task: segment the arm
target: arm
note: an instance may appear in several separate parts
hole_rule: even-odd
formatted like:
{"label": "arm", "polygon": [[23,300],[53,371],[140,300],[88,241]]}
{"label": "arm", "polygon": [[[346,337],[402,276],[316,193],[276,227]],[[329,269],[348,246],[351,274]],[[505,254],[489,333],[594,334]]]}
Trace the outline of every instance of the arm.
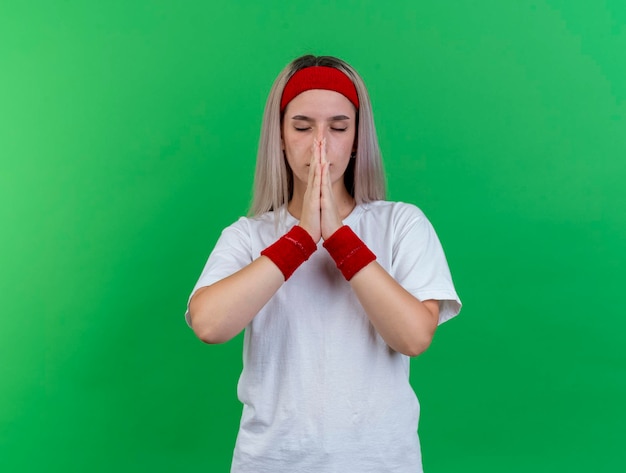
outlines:
{"label": "arm", "polygon": [[198,289],[189,302],[189,312],[193,330],[202,341],[212,344],[225,342],[233,338],[245,328],[278,290],[296,267],[307,259],[316,248],[316,243],[320,238],[320,215],[319,202],[321,171],[319,163],[313,154],[309,175],[309,179],[303,207],[300,232],[305,234],[308,242],[300,239],[300,245],[293,246],[294,238],[298,239],[298,232],[293,233],[294,229],[288,233],[291,237],[288,241],[278,242],[264,250],[259,258],[235,273],[209,286]]}
{"label": "arm", "polygon": [[376,261],[376,257],[359,237],[347,226],[342,226],[326,238],[323,245],[335,262],[345,279],[349,281],[355,294],[373,326],[391,348],[409,356],[417,356],[429,346],[438,323],[439,313],[439,303],[433,299],[423,303],[409,292],[399,283]]}
{"label": "arm", "polygon": [[373,326],[391,348],[408,356],[417,356],[426,350],[430,344],[438,324],[439,308],[439,303],[435,300],[420,301],[406,290],[390,276],[384,268],[375,261],[366,266],[351,279],[350,283],[356,295],[368,316]]}
{"label": "arm", "polygon": [[233,338],[244,329],[281,286],[284,282],[284,276],[277,266],[267,257],[262,256],[237,272],[209,286],[201,288],[194,294],[190,302],[189,307],[193,330],[202,341],[212,344],[225,342]]}
{"label": "arm", "polygon": [[[349,278],[351,286],[375,329],[392,349],[409,356],[417,356],[427,349],[431,342],[438,324],[439,310],[439,302],[435,300],[420,301],[405,289],[382,267],[376,261],[372,261]],[[326,242],[343,224],[338,214],[329,173],[325,150],[325,143],[322,142],[320,156],[322,176],[321,183],[321,233]],[[329,249],[325,242],[324,246]]]}

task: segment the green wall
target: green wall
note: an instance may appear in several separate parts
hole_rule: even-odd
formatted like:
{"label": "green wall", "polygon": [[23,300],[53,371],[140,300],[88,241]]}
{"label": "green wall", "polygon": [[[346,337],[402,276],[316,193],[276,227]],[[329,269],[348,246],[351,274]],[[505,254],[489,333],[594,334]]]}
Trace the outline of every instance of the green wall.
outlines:
{"label": "green wall", "polygon": [[421,435],[427,472],[615,472],[626,466],[626,350],[623,308],[626,226],[626,4],[623,0],[403,1],[284,2],[128,1],[4,1],[0,12],[0,471],[107,472],[227,471],[241,412],[235,388],[241,364],[241,337],[222,346],[203,346],[182,320],[187,297],[221,229],[248,210],[262,107],[274,77],[290,59],[308,52],[341,56],[359,70],[370,88],[392,199],[417,203],[432,220],[442,240],[464,308],[459,317],[441,327],[430,350],[413,361],[412,381],[422,403]]}

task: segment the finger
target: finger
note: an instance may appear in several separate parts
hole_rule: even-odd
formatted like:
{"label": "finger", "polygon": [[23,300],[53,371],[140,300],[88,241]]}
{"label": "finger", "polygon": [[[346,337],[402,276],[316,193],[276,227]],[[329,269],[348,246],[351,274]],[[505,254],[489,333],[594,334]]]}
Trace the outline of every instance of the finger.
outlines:
{"label": "finger", "polygon": [[312,157],[309,166],[309,170],[307,184],[307,190],[311,188],[313,184],[316,170],[316,166],[315,159],[316,158]]}
{"label": "finger", "polygon": [[320,208],[321,192],[320,188],[321,182],[321,172],[319,158],[315,150],[316,143],[313,143],[311,149],[311,159],[309,165],[309,170],[307,184],[307,188],[304,195],[300,224],[313,238],[317,243],[321,236],[321,215]]}
{"label": "finger", "polygon": [[320,165],[321,176],[320,191],[321,196],[321,200],[320,204],[321,208],[328,208],[329,203],[333,201],[333,196],[330,176],[329,175],[329,165],[326,161]]}
{"label": "finger", "polygon": [[321,161],[321,141],[316,138],[315,137],[313,144],[314,151],[313,152],[315,158],[318,163],[322,162]]}
{"label": "finger", "polygon": [[323,169],[321,164],[318,160],[313,166],[314,168],[314,176],[313,189],[315,189],[318,197],[321,195],[321,187],[323,183]]}
{"label": "finger", "polygon": [[320,156],[322,168],[322,185],[325,189],[323,190],[329,192],[328,196],[332,198],[332,188],[330,174],[330,164],[327,159],[326,148],[326,138],[324,137],[320,143]]}
{"label": "finger", "polygon": [[322,192],[326,194],[326,198],[332,199],[333,196],[332,191],[332,182],[330,176],[330,164],[326,161],[321,164],[322,180],[321,184],[323,188]]}
{"label": "finger", "polygon": [[307,188],[310,189],[313,184],[318,160],[316,157],[316,151],[317,141],[315,138],[311,147],[311,157],[309,165],[309,171],[307,183]]}
{"label": "finger", "polygon": [[336,231],[342,224],[333,194],[332,183],[330,176],[330,164],[326,162],[322,164],[323,183],[322,181],[321,212],[321,232],[324,239],[326,239]]}

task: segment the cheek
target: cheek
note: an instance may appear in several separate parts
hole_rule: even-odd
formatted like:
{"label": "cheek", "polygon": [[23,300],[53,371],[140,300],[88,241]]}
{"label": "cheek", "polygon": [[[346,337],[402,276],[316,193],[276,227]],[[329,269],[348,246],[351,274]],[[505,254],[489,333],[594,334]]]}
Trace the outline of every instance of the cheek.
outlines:
{"label": "cheek", "polygon": [[293,164],[299,163],[303,161],[309,161],[310,157],[308,151],[307,153],[308,147],[304,147],[294,143],[288,143],[285,149],[285,153],[288,161]]}
{"label": "cheek", "polygon": [[298,169],[309,163],[311,156],[311,143],[306,142],[299,137],[296,139],[286,137],[284,144],[284,150],[287,162],[291,170]]}
{"label": "cheek", "polygon": [[299,134],[287,133],[284,138],[283,142],[283,146],[285,150],[289,153],[294,154],[299,154],[306,149],[310,149],[312,141],[311,140],[307,140],[305,135]]}
{"label": "cheek", "polygon": [[353,133],[348,135],[342,135],[333,140],[330,141],[330,145],[327,150],[328,155],[333,155],[340,159],[345,158],[349,158],[353,148],[354,144],[354,137]]}

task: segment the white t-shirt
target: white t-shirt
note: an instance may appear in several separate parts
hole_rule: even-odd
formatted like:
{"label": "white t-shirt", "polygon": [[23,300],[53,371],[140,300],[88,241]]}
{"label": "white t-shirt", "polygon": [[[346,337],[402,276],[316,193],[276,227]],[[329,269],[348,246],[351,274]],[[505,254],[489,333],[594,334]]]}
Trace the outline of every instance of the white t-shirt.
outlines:
{"label": "white t-shirt", "polygon": [[[238,385],[238,397],[244,406],[233,458],[231,473],[382,473],[418,473],[422,471],[418,434],[419,403],[409,381],[409,357],[392,350],[375,330],[355,295],[320,242],[317,250],[283,285],[245,329],[243,370]],[[443,251],[432,225],[418,208],[411,204],[377,201],[360,205],[344,220],[377,256],[377,261],[406,289],[420,300],[440,300],[440,324],[459,313],[461,303],[455,291]],[[223,231],[194,289],[209,285],[233,273],[252,262],[268,246],[298,222],[286,212],[282,223],[277,229],[273,212],[271,212],[254,218],[241,218]]]}

